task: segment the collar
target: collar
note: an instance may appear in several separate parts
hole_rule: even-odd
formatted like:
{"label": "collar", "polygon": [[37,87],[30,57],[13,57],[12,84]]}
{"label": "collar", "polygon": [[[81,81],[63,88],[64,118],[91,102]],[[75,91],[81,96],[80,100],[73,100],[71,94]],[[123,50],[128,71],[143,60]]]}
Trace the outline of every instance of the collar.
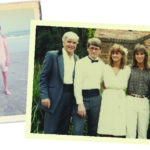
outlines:
{"label": "collar", "polygon": [[88,58],[90,61],[91,59],[91,63],[98,62],[99,62],[99,58],[97,57],[96,59],[92,59],[89,55]]}
{"label": "collar", "polygon": [[74,54],[70,57],[67,53],[65,49],[63,47],[62,52],[65,58],[66,57],[67,57],[71,59],[74,57]]}

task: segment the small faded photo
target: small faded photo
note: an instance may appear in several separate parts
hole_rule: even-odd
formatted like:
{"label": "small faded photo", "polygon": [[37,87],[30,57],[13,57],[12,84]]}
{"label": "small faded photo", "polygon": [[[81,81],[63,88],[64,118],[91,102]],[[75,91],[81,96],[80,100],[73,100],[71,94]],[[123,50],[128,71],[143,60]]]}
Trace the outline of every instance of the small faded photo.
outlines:
{"label": "small faded photo", "polygon": [[149,139],[150,135],[149,126],[150,128],[149,111],[150,81],[150,30],[147,28],[135,26],[98,24],[86,23],[57,22],[47,21],[32,21],[31,25],[32,31],[30,37],[30,60],[31,66],[29,66],[28,91],[26,127],[26,135],[30,137],[49,135],[48,138],[51,135],[69,135],[68,139],[76,137],[80,139],[79,137],[91,137],[96,141],[102,137],[109,141],[110,138],[115,139]]}
{"label": "small faded photo", "polygon": [[37,1],[35,2],[32,1],[28,2],[22,2],[14,3],[0,4],[0,72],[1,70],[0,81],[0,122],[25,121],[26,106],[27,84],[28,65],[29,45],[30,25],[30,21],[34,19],[40,19],[40,11],[39,2]]}

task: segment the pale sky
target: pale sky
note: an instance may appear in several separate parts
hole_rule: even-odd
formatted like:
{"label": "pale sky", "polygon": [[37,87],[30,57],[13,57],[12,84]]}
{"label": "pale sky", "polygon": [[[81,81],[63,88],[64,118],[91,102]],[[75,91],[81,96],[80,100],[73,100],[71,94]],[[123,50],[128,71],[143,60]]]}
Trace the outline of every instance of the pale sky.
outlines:
{"label": "pale sky", "polygon": [[25,30],[29,30],[30,28],[30,22],[33,18],[34,20],[34,11],[31,7],[30,9],[26,9],[12,10],[8,10],[0,11],[0,25],[2,28],[2,32],[5,33],[14,31]]}

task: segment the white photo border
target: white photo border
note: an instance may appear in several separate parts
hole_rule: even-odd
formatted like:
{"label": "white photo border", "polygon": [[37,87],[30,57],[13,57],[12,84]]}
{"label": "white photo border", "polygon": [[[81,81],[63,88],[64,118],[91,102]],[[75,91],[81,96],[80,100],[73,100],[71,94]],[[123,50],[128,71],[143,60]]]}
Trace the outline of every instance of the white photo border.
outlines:
{"label": "white photo border", "polygon": [[148,145],[150,144],[150,140],[146,139],[136,139],[120,138],[100,137],[83,136],[67,135],[43,134],[35,133],[31,133],[31,124],[32,104],[33,84],[34,64],[35,48],[35,44],[36,26],[43,26],[68,27],[87,28],[94,28],[99,29],[97,28],[108,29],[112,29],[127,30],[146,31],[150,32],[150,26],[133,25],[113,24],[107,24],[89,23],[69,22],[49,21],[38,21],[32,20],[31,23],[30,30],[31,28],[30,39],[30,48],[29,59],[28,74],[27,96],[26,118],[25,135],[26,139],[27,138],[44,139],[59,140],[66,140],[77,141],[100,142],[113,143],[132,144],[144,144]]}

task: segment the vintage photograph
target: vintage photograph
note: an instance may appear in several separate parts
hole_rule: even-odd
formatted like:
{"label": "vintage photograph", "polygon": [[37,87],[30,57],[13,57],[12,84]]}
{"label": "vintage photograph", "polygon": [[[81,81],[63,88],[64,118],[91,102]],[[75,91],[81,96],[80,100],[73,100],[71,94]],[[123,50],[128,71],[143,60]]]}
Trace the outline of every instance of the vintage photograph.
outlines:
{"label": "vintage photograph", "polygon": [[23,2],[3,4],[0,5],[0,71],[1,69],[0,82],[0,122],[8,122],[25,120],[26,107],[27,85],[28,65],[29,45],[30,25],[30,21],[34,19],[40,20],[40,5],[38,1],[33,1],[35,2],[29,1],[31,2]]}
{"label": "vintage photograph", "polygon": [[120,140],[139,139],[146,140],[150,138],[150,133],[149,129],[150,125],[149,114],[150,84],[150,30],[145,26],[138,26],[102,24],[60,22],[38,21],[32,21],[31,25],[30,46],[30,60],[29,72],[27,98],[27,110],[26,131],[26,135],[30,137],[40,136],[44,137],[45,133],[49,137],[55,134],[58,139],[62,135],[62,140],[66,134],[69,139],[75,139],[79,140],[81,136],[84,139],[93,137],[95,141],[100,140],[104,138],[107,142],[110,139]]}

